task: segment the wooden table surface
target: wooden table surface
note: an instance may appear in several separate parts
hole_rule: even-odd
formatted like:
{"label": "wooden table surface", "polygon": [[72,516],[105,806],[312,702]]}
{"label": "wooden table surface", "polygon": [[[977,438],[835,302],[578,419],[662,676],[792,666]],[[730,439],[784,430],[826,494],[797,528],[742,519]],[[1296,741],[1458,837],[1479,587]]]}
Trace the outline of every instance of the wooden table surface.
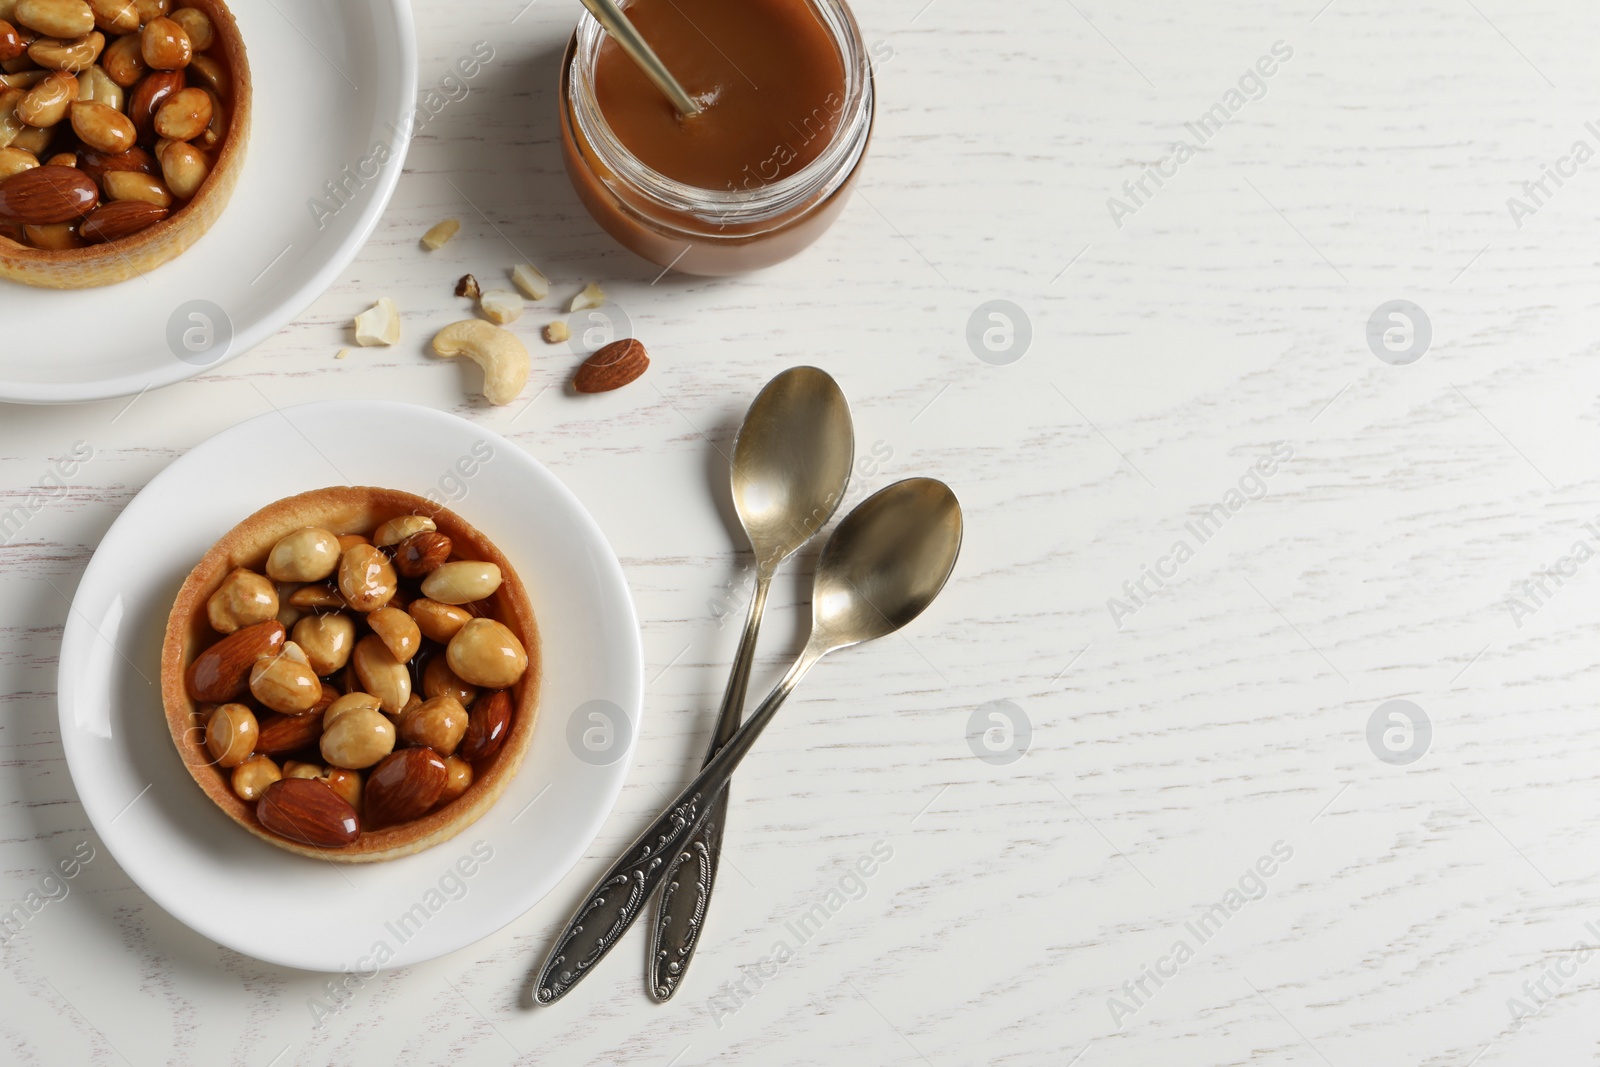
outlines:
{"label": "wooden table surface", "polygon": [[[859,191],[832,232],[796,260],[748,277],[709,281],[658,272],[612,244],[583,213],[563,174],[553,133],[555,66],[578,5],[416,2],[424,90],[483,39],[495,57],[419,134],[378,232],[329,293],[261,347],[191,381],[128,401],[0,411],[0,510],[50,485],[51,462],[88,447],[55,499],[0,551],[0,912],[42,892],[55,897],[0,946],[0,1019],[8,1063],[587,1063],[1118,1064],[1489,1065],[1590,1062],[1600,961],[1600,719],[1592,705],[1600,658],[1599,338],[1600,79],[1593,21],[1579,4],[1469,0],[1109,4],[1101,0],[861,0],[855,9],[877,59],[878,127]],[[646,711],[626,789],[586,857],[545,900],[501,932],[434,962],[381,974],[318,1019],[329,977],[264,964],[213,944],[172,918],[124,875],[89,826],[64,760],[56,718],[57,653],[70,595],[108,525],[154,473],[212,433],[276,406],[335,397],[395,398],[448,409],[510,436],[572,487],[612,540],[635,596],[646,654]],[[669,1007],[643,996],[641,935],[557,1008],[527,1008],[523,984],[587,884],[693,771],[733,652],[749,560],[730,527],[722,455],[751,396],[777,370],[805,361],[833,372],[854,404],[864,491],[913,474],[946,478],[966,508],[965,549],[951,586],[905,636],[837,656],[808,679],[738,778],[724,873],[698,963]],[[485,408],[462,370],[423,354],[435,326],[459,316],[455,277],[502,270],[525,255],[547,270],[562,297],[597,279],[655,356],[645,380],[592,403],[565,394],[572,354],[537,342],[530,404]],[[753,687],[770,685],[802,639],[809,557],[777,580]],[[404,343],[350,353],[349,319],[384,294],[405,311]],[[452,214],[466,226],[442,253],[423,253],[419,233]],[[828,919],[800,939],[792,925],[820,904]]]}

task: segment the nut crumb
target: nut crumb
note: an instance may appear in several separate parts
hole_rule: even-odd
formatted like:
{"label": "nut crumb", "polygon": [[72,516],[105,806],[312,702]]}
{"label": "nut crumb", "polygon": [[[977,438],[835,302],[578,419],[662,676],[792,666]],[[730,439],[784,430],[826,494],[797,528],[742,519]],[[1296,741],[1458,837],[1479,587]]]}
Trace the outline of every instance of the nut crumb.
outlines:
{"label": "nut crumb", "polygon": [[371,308],[357,315],[354,322],[356,342],[361,346],[392,345],[398,342],[401,336],[401,322],[398,310],[390,298],[383,297]]}
{"label": "nut crumb", "polygon": [[346,359],[350,351],[348,349],[341,349],[335,356],[336,359]]}
{"label": "nut crumb", "polygon": [[561,320],[555,320],[546,325],[543,330],[543,335],[546,342],[553,344],[564,342],[570,338],[570,330],[567,324]]}
{"label": "nut crumb", "polygon": [[569,312],[573,312],[603,306],[606,300],[605,294],[598,284],[591,282],[586,285],[584,289],[572,299],[569,308]]}
{"label": "nut crumb", "polygon": [[531,264],[519,264],[513,267],[511,274],[514,284],[533,300],[544,300],[549,294],[549,284],[545,275]]}
{"label": "nut crumb", "polygon": [[422,238],[422,244],[430,250],[438,250],[458,233],[461,225],[459,220],[451,218],[443,220],[436,224],[427,231]]}
{"label": "nut crumb", "polygon": [[481,293],[480,309],[489,320],[499,325],[504,325],[519,319],[523,313],[524,305],[523,298],[513,290],[495,289]]}
{"label": "nut crumb", "polygon": [[455,288],[455,296],[477,300],[481,292],[479,284],[474,275],[469,273],[462,276],[458,281]]}

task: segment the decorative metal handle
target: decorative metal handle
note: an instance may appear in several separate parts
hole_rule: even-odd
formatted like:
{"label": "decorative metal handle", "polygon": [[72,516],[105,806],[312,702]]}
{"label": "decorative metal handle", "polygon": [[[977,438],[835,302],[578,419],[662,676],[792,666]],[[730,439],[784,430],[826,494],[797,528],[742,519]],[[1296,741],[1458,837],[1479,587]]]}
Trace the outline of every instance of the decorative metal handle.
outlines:
{"label": "decorative metal handle", "polygon": [[[647,960],[646,984],[650,995],[660,1003],[669,999],[680,985],[702,932],[720,858],[720,849],[730,791],[724,789],[713,798],[698,830],[692,833],[670,864],[658,902]],[[757,568],[756,585],[721,706],[718,722],[704,761],[709,763],[737,730],[742,717],[759,629],[774,569],[762,566]]]}
{"label": "decorative metal handle", "polygon": [[680,794],[635,841],[597,883],[565,927],[545,963],[533,994],[540,1004],[553,1004],[590,972],[616,944],[638,916],[648,898],[668,873],[668,863],[709,813],[708,800],[723,792],[737,767],[800,679],[829,649],[808,647],[752,716]]}

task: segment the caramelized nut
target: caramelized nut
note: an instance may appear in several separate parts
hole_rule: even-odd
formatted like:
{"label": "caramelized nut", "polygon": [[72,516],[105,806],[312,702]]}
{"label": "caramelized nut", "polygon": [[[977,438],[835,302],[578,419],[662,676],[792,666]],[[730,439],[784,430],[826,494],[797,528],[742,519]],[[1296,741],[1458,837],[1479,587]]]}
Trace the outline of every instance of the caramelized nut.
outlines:
{"label": "caramelized nut", "polygon": [[445,645],[474,616],[462,608],[423,597],[413,601],[408,606],[407,611],[418,624],[419,628],[426,638]]}
{"label": "caramelized nut", "polygon": [[188,65],[194,50],[190,38],[181,25],[169,18],[162,16],[153,19],[147,23],[141,33],[141,52],[144,63],[156,70],[179,70]]}
{"label": "caramelized nut", "polygon": [[367,635],[357,643],[351,661],[363,691],[378,698],[384,712],[397,715],[405,706],[411,695],[411,678],[406,666],[395,659],[381,639],[374,635]]}
{"label": "caramelized nut", "polygon": [[39,160],[32,154],[19,149],[7,147],[0,149],[0,181],[24,170],[39,166]]}
{"label": "caramelized nut", "polygon": [[24,125],[18,133],[11,140],[10,145],[38,156],[46,152],[49,148],[54,135],[54,130],[50,129],[36,128]]}
{"label": "caramelized nut", "polygon": [[355,625],[352,619],[339,613],[309,615],[299,620],[294,626],[293,639],[304,651],[314,672],[322,676],[330,675],[344,667],[349,660],[355,645]]}
{"label": "caramelized nut", "polygon": [[171,207],[173,200],[170,192],[159,178],[136,171],[107,171],[103,177],[101,183],[108,199],[116,201],[131,200],[147,203],[163,208]]}
{"label": "caramelized nut", "polygon": [[20,25],[49,37],[74,38],[86,35],[95,28],[95,15],[89,4],[81,0],[17,0],[14,11],[15,20]]}
{"label": "caramelized nut", "polygon": [[197,701],[223,703],[234,700],[245,692],[253,666],[260,657],[275,655],[285,643],[285,630],[274,620],[268,620],[239,630],[201,652],[189,667],[185,677],[188,694]]}
{"label": "caramelized nut", "polygon": [[259,735],[259,727],[254,713],[245,705],[237,703],[227,703],[216,706],[206,720],[205,745],[214,762],[224,768],[233,768],[242,763],[255,749]]}
{"label": "caramelized nut", "polygon": [[330,727],[340,716],[358,709],[381,711],[381,701],[373,695],[358,691],[353,691],[340,697],[331,703],[323,713],[323,729]]}
{"label": "caramelized nut", "polygon": [[328,530],[312,527],[306,527],[282,537],[271,549],[266,566],[267,576],[277,581],[294,582],[316,582],[330,576],[338,566],[341,552],[338,538]]}
{"label": "caramelized nut", "polygon": [[339,796],[360,814],[363,788],[363,779],[359,771],[336,767],[327,767],[322,780]]}
{"label": "caramelized nut", "polygon": [[133,88],[127,102],[127,115],[134,123],[140,137],[146,139],[154,137],[153,123],[156,112],[169,97],[185,88],[185,78],[182,71],[154,71],[141,78]]}
{"label": "caramelized nut", "polygon": [[142,21],[135,4],[130,0],[87,0],[93,13],[95,27],[109,34],[129,34],[139,29]]}
{"label": "caramelized nut", "polygon": [[89,213],[99,199],[99,190],[94,187],[94,179],[73,166],[34,166],[0,182],[0,219],[13,219],[27,226],[49,226],[55,222],[73,222]]}
{"label": "caramelized nut", "polygon": [[79,76],[79,100],[101,103],[120,113],[125,105],[126,94],[121,86],[111,79],[101,66],[96,65]]}
{"label": "caramelized nut", "polygon": [[27,91],[16,107],[16,115],[22,122],[35,127],[44,128],[53,127],[66,117],[71,103],[78,98],[79,88],[77,79],[71,74],[60,71],[53,71]]}
{"label": "caramelized nut", "polygon": [[423,691],[426,698],[431,699],[447,695],[453,697],[464,707],[472,706],[478,694],[479,688],[459,678],[450,667],[445,656],[434,656],[429,660],[423,674]]}
{"label": "caramelized nut", "polygon": [[322,717],[312,712],[307,714],[291,715],[272,713],[259,718],[259,737],[255,745],[258,752],[274,756],[300,751],[316,744],[323,730]]}
{"label": "caramelized nut", "polygon": [[326,848],[343,847],[356,841],[361,831],[360,821],[353,807],[336,792],[320,782],[304,778],[285,778],[269,786],[260,793],[256,808],[256,817],[263,827],[283,838],[307,846]]}
{"label": "caramelized nut", "polygon": [[119,154],[133,147],[136,135],[135,127],[130,119],[110,106],[96,101],[80,101],[72,103],[70,110],[72,128],[82,142],[91,148],[110,154]]}
{"label": "caramelized nut", "polygon": [[162,173],[170,190],[180,199],[189,200],[195,196],[210,173],[210,164],[206,157],[199,149],[184,143],[171,143],[160,152],[160,162]]}
{"label": "caramelized nut", "polygon": [[288,602],[294,607],[306,610],[339,610],[349,607],[336,590],[326,583],[312,583],[297,588],[290,596]]}
{"label": "caramelized nut", "polygon": [[245,568],[237,568],[227,576],[207,601],[207,617],[213,629],[222,634],[230,634],[244,627],[276,618],[279,606],[276,589],[267,579]]}
{"label": "caramelized nut", "polygon": [[21,36],[15,26],[8,21],[0,20],[0,62],[10,61],[24,55],[26,47]]}
{"label": "caramelized nut", "polygon": [[502,577],[499,567],[492,562],[459,560],[445,563],[434,569],[422,582],[421,589],[423,596],[442,603],[458,605],[480,601],[492,595],[501,585]]}
{"label": "caramelized nut", "polygon": [[210,19],[205,13],[196,8],[181,8],[169,14],[170,19],[175,22],[184,30],[190,41],[193,53],[200,53],[211,47],[215,40],[214,28]]}
{"label": "caramelized nut", "polygon": [[442,804],[450,802],[464,793],[470,786],[474,777],[472,764],[456,756],[452,755],[445,758],[446,772],[446,782],[436,803]]}
{"label": "caramelized nut", "polygon": [[317,779],[322,776],[324,769],[320,764],[298,761],[286,761],[282,768],[283,778],[300,778]]}
{"label": "caramelized nut", "polygon": [[396,662],[407,663],[421,647],[421,632],[415,621],[405,612],[391,605],[370,613],[366,620],[373,633],[380,638]]}
{"label": "caramelized nut", "polygon": [[143,60],[139,35],[134,35],[119,38],[104,50],[100,66],[114,83],[125,89],[131,89],[150,70]]}
{"label": "caramelized nut", "polygon": [[95,209],[83,222],[80,231],[85,240],[91,243],[97,243],[121,240],[139,232],[166,218],[169,213],[167,209],[139,200],[112,201]]}
{"label": "caramelized nut", "polygon": [[220,100],[229,96],[231,87],[226,71],[218,61],[206,54],[197,54],[192,57],[190,65],[185,70],[191,82],[214,93]]}
{"label": "caramelized nut", "polygon": [[231,779],[231,785],[236,795],[248,802],[255,802],[272,783],[280,781],[282,776],[279,767],[269,756],[257,754],[245,760],[234,767]]}
{"label": "caramelized nut", "polygon": [[417,533],[426,531],[431,532],[437,529],[434,520],[426,516],[413,514],[395,517],[381,524],[373,534],[372,543],[379,547],[388,547],[396,545]]}
{"label": "caramelized nut", "polygon": [[447,561],[453,548],[453,543],[447,535],[433,531],[423,531],[411,535],[395,546],[394,565],[401,575],[408,577],[423,577]]}
{"label": "caramelized nut", "polygon": [[198,88],[186,88],[169,96],[159,107],[154,116],[153,127],[159,137],[177,142],[186,142],[200,136],[210,124],[213,113],[211,97],[206,90]]}
{"label": "caramelized nut", "polygon": [[99,57],[105,45],[105,36],[97,31],[71,40],[52,37],[40,37],[28,47],[28,57],[39,66],[46,69],[76,73],[89,69]]}
{"label": "caramelized nut", "polygon": [[110,155],[90,149],[83,149],[79,154],[79,167],[98,183],[107,172],[120,170],[133,171],[150,174],[155,172],[155,164],[150,154],[140,147],[136,146],[123,153]]}
{"label": "caramelized nut", "polygon": [[455,751],[465,732],[468,720],[468,713],[453,696],[443,695],[425,701],[401,716],[398,725],[399,738],[409,744],[425,746],[442,755],[449,755]]}
{"label": "caramelized nut", "polygon": [[409,821],[421,816],[434,806],[445,786],[447,771],[443,758],[424,746],[394,751],[368,774],[364,794],[364,809],[369,826],[378,827]]}
{"label": "caramelized nut", "polygon": [[473,704],[469,713],[468,726],[458,751],[459,757],[472,761],[487,759],[498,752],[510,730],[512,711],[511,694],[504,689],[485,694]]}
{"label": "caramelized nut", "polygon": [[460,630],[447,646],[446,658],[450,667],[462,680],[482,687],[500,689],[509,687],[521,679],[528,665],[528,656],[521,643],[508,627],[493,619],[475,618]]}
{"label": "caramelized nut", "polygon": [[358,707],[341,714],[332,722],[326,725],[320,741],[320,753],[328,763],[344,769],[357,770],[369,767],[383,759],[393,751],[395,743],[395,728],[388,718],[374,709]]}
{"label": "caramelized nut", "polygon": [[304,657],[304,652],[290,641],[277,655],[260,657],[251,669],[249,685],[251,693],[266,707],[285,714],[302,714],[310,711],[321,697],[321,682],[309,664],[296,657]]}
{"label": "caramelized nut", "polygon": [[338,572],[339,591],[352,608],[361,612],[371,612],[386,605],[393,597],[397,587],[397,576],[387,556],[372,545],[356,545],[345,551],[340,560]]}

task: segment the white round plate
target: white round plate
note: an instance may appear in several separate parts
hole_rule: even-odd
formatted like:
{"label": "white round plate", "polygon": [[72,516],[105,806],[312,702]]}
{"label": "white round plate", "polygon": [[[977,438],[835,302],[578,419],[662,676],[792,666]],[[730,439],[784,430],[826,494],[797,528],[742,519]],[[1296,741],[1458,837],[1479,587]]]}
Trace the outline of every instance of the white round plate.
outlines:
{"label": "white round plate", "polygon": [[[366,973],[430,959],[480,940],[526,912],[577,862],[605,819],[621,789],[640,722],[642,657],[637,620],[619,563],[594,521],[566,488],[516,444],[453,415],[402,403],[335,401],[288,408],[225,430],[172,463],[129,503],[100,544],[79,585],[63,637],[59,673],[60,723],[68,766],[92,824],[125,872],[158,903],[204,936],[250,956],[301,969]],[[544,674],[535,731],[522,769],[497,804],[458,837],[416,855],[376,864],[336,864],[279,850],[237,827],[205,797],[184,768],[167,730],[159,688],[159,652],[167,616],[183,579],[217,538],[261,506],[301,491],[337,484],[371,484],[435,496],[482,530],[513,561],[530,594],[541,633]]]}
{"label": "white round plate", "polygon": [[39,290],[0,279],[0,321],[5,321],[6,343],[0,347],[0,400],[27,403],[79,402],[123,396],[186,379],[252,348],[300,314],[333,283],[370,236],[399,179],[409,138],[416,97],[417,61],[412,17],[407,0],[271,0],[230,2],[248,51],[254,92],[253,127],[245,165],[233,197],[214,226],[190,250],[151,272],[114,286],[74,291]]}

